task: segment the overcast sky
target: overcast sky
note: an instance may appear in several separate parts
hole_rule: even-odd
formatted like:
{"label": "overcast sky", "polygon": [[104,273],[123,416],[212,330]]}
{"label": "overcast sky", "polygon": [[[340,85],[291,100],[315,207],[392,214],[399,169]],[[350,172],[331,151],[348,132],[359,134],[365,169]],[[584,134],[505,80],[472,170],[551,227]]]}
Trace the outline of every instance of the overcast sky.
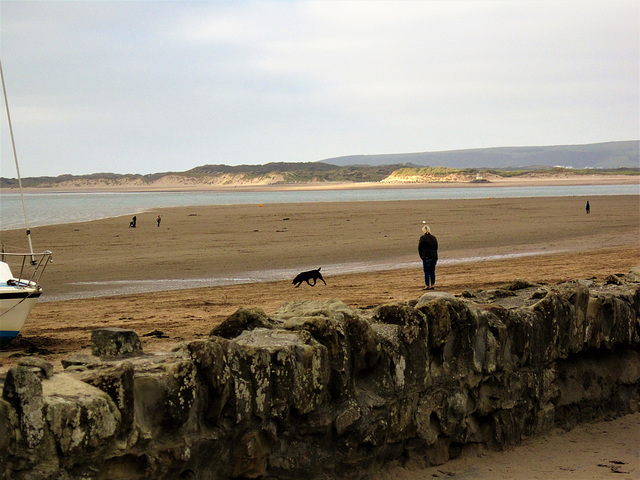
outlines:
{"label": "overcast sky", "polygon": [[[310,162],[343,155],[438,151],[485,147],[577,144],[639,139],[639,0],[438,1],[102,1],[0,1],[0,50],[22,177],[103,172],[146,173],[186,170],[204,164],[263,164],[271,162]],[[3,107],[1,176],[16,178],[6,118]]]}

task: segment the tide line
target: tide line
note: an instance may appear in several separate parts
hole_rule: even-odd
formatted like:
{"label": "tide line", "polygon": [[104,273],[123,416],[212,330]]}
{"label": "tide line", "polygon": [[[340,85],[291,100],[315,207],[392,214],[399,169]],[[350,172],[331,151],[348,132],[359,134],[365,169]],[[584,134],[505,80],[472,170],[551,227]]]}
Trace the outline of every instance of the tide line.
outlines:
{"label": "tide line", "polygon": [[[291,278],[301,271],[318,267],[308,266],[295,269],[273,269],[244,272],[241,276],[214,276],[198,278],[134,280],[128,279],[112,281],[74,282],[70,284],[77,290],[63,294],[48,295],[44,293],[40,300],[41,302],[60,301],[158,292],[231,285],[247,284],[286,280]],[[399,262],[388,261],[382,262],[354,262],[323,265],[323,272],[328,279],[332,275],[337,275],[377,271],[397,270],[415,268],[421,268],[421,264],[419,260]],[[438,265],[452,265],[519,258],[567,252],[568,249],[522,252],[481,256],[451,258],[439,260]]]}

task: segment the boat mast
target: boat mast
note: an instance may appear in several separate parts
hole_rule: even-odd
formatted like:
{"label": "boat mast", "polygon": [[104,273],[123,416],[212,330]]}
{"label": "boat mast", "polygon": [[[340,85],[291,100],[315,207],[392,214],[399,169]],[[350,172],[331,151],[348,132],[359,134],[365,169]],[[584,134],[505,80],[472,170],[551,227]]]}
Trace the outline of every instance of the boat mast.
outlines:
{"label": "boat mast", "polygon": [[28,239],[29,251],[31,255],[31,262],[34,266],[36,263],[33,250],[30,233],[30,229],[28,223],[26,211],[19,167],[13,132],[5,84],[1,61],[0,59],[0,73],[7,116],[14,159],[16,169],[23,212],[24,216],[27,239]]}

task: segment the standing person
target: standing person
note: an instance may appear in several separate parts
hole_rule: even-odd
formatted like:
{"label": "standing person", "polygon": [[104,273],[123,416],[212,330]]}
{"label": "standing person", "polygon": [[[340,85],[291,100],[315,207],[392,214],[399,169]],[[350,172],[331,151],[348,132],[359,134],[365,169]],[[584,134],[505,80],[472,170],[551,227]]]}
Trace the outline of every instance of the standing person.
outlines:
{"label": "standing person", "polygon": [[161,216],[159,215],[157,215],[157,225],[159,228],[161,221]]}
{"label": "standing person", "polygon": [[432,234],[429,226],[425,224],[422,228],[423,235],[420,237],[418,247],[419,255],[422,260],[425,279],[425,290],[433,290],[435,283],[435,271],[438,258],[438,243],[436,237]]}
{"label": "standing person", "polygon": [[134,216],[131,221],[129,227],[132,228],[136,228],[137,219],[136,216]]}
{"label": "standing person", "polygon": [[587,201],[586,206],[586,213],[589,214],[591,209],[589,201]]}

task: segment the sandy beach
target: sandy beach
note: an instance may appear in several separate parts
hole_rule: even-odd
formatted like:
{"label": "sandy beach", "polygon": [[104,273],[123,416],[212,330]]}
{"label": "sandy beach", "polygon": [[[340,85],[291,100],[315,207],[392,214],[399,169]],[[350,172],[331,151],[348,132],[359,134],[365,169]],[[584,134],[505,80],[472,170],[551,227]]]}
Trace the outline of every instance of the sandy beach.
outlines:
{"label": "sandy beach", "polygon": [[[625,274],[640,263],[640,203],[637,196],[588,197],[592,207],[590,216],[585,213],[586,197],[406,201],[187,207],[159,210],[138,215],[138,227],[130,230],[128,216],[83,223],[32,228],[35,249],[54,251],[54,263],[48,266],[42,281],[45,293],[15,343],[0,354],[0,377],[25,354],[38,354],[61,369],[60,360],[76,352],[88,353],[92,328],[109,326],[134,329],[140,336],[146,352],[168,350],[181,342],[208,336],[211,329],[240,307],[259,307],[270,313],[289,300],[336,298],[355,308],[370,309],[382,304],[420,298],[424,284],[416,247],[423,221],[430,225],[439,242],[440,260],[437,269],[437,288],[453,294],[487,288],[521,278],[540,283],[555,283],[573,279],[593,279],[600,282],[609,274]],[[638,435],[640,419],[637,414],[622,418],[620,430],[629,434],[626,444],[619,431],[599,440],[598,434],[612,429],[594,426],[589,435],[558,432],[519,447],[532,450],[525,458],[548,455],[549,451],[569,456],[535,476],[530,473],[543,468],[533,462],[522,464],[522,456],[493,452],[471,455],[436,469],[396,470],[386,478],[413,480],[438,477],[461,478],[603,478],[614,473],[616,478],[638,478]],[[169,279],[185,285],[203,278],[232,279],[249,283],[49,302],[46,298],[79,293],[90,296],[114,284],[161,285]],[[290,273],[320,267],[328,285],[292,287]],[[3,242],[20,246],[24,231],[3,231]],[[255,283],[256,272],[283,278]],[[575,443],[584,447],[580,453],[564,448]],[[626,462],[600,467],[611,460]],[[163,215],[159,228],[155,221],[157,214]],[[612,427],[618,423],[608,422],[602,425]]]}
{"label": "sandy beach", "polygon": [[543,435],[525,439],[521,445],[511,450],[500,452],[484,449],[466,449],[461,456],[442,465],[425,468],[414,466],[393,466],[384,470],[371,480],[430,480],[437,479],[474,480],[597,480],[607,479],[636,480],[640,475],[640,412],[619,418],[579,425],[570,431],[556,429]]}
{"label": "sandy beach", "polygon": [[[575,279],[603,279],[611,273],[626,273],[640,262],[640,203],[637,196],[604,196],[590,198],[592,214],[585,214],[586,198],[578,197],[372,202],[242,205],[169,208],[138,215],[138,228],[128,228],[129,217],[32,228],[35,250],[52,250],[54,260],[43,274],[43,297],[33,310],[17,342],[0,354],[0,373],[12,365],[25,349],[40,350],[59,368],[59,358],[87,348],[92,328],[107,326],[135,329],[140,336],[159,329],[165,338],[142,337],[145,350],[169,349],[179,342],[207,336],[212,328],[240,307],[261,307],[268,313],[290,300],[335,298],[360,309],[373,308],[381,304],[419,298],[424,282],[417,247],[423,220],[429,223],[440,244],[436,288],[455,294],[494,286],[520,278],[549,284]],[[291,280],[297,272],[320,267],[327,285],[293,287]],[[3,241],[8,245],[24,244],[24,231],[3,231]],[[177,283],[181,290],[113,295],[131,289],[171,288]],[[236,284],[190,289],[203,281],[230,281]],[[91,297],[64,301],[50,301],[70,295]],[[259,276],[276,280],[254,283]],[[160,227],[155,223],[157,214],[163,215]],[[107,291],[111,296],[94,297]]]}

